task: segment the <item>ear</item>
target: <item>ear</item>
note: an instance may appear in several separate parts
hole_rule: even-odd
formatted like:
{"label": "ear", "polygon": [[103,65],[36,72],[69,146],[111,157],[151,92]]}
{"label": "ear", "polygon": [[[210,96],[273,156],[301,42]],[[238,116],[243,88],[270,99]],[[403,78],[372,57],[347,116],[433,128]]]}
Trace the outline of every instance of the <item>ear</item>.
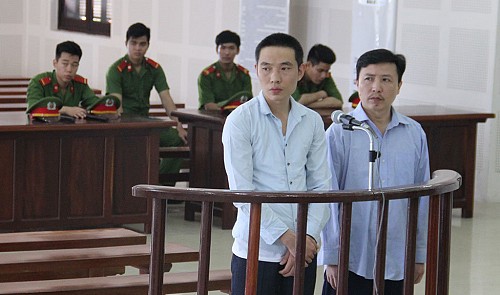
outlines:
{"label": "ear", "polygon": [[298,70],[298,80],[296,81],[300,81],[304,75],[306,67],[307,66],[306,63],[301,63],[303,64],[299,65]]}
{"label": "ear", "polygon": [[256,63],[254,66],[256,72],[257,78],[259,75],[258,66]]}
{"label": "ear", "polygon": [[55,68],[57,63],[57,59],[53,59],[53,67]]}
{"label": "ear", "polygon": [[398,89],[397,94],[399,94],[401,87],[403,83],[402,79],[398,84]]}
{"label": "ear", "polygon": [[240,49],[241,48],[237,47],[236,55],[238,55],[240,51]]}

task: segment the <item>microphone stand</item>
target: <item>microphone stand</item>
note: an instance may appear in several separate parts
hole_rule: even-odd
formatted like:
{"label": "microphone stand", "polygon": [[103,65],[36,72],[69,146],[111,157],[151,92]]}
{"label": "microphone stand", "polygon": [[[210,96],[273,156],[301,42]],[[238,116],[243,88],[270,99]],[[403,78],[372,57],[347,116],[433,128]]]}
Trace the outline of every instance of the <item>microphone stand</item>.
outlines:
{"label": "microphone stand", "polygon": [[374,139],[377,138],[376,134],[369,127],[359,126],[351,124],[344,124],[342,125],[343,129],[352,131],[355,130],[361,130],[365,132],[368,136],[369,138],[369,165],[368,186],[368,190],[373,190],[374,178],[374,167],[375,161],[377,158],[379,154],[375,149],[375,146]]}

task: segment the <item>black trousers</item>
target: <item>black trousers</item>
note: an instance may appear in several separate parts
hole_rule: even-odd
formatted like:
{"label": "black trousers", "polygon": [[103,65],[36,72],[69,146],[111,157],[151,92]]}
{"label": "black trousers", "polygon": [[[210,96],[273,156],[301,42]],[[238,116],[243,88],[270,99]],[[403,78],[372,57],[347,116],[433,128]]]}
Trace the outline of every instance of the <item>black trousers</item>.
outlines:
{"label": "black trousers", "polygon": [[[367,279],[352,272],[349,272],[348,277],[348,295],[373,295],[373,279]],[[397,281],[389,280],[385,280],[385,284],[384,295],[402,295],[404,290],[404,280]],[[332,288],[326,279],[326,275],[324,273],[324,282],[323,286],[322,295],[336,295],[336,290]]]}
{"label": "black trousers", "polygon": [[[259,295],[275,295],[277,294],[288,295],[293,293],[293,283],[294,277],[284,277],[277,272],[285,267],[279,263],[259,261],[258,266],[257,293]],[[231,263],[232,280],[231,285],[231,295],[244,295],[245,291],[246,271],[246,264],[247,260],[233,255]],[[317,265],[316,256],[313,261],[305,270],[304,295],[313,295],[315,286]]]}

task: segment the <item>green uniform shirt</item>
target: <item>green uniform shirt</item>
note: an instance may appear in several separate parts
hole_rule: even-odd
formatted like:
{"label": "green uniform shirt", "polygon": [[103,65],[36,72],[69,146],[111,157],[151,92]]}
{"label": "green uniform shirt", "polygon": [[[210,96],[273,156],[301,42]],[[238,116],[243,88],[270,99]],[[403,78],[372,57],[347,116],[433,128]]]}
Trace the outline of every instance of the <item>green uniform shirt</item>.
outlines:
{"label": "green uniform shirt", "polygon": [[203,70],[200,74],[198,78],[199,106],[201,110],[206,103],[217,103],[221,108],[230,102],[235,100],[239,100],[241,96],[245,96],[249,99],[252,98],[252,88],[250,75],[248,70],[240,65],[234,64],[234,65],[231,75],[228,79],[223,72],[219,62],[215,62]]}
{"label": "green uniform shirt", "polygon": [[125,114],[129,113],[147,116],[149,114],[150,102],[150,93],[154,85],[158,93],[169,89],[165,74],[161,66],[157,63],[149,58],[145,58],[143,64],[139,73],[135,71],[127,55],[125,55],[110,66],[106,76],[106,94],[117,93],[122,95],[122,107]]}
{"label": "green uniform shirt", "polygon": [[70,82],[65,91],[63,91],[57,81],[55,70],[51,72],[45,72],[37,75],[30,80],[27,90],[27,98],[28,108],[41,99],[49,96],[58,97],[62,102],[62,106],[80,106],[85,108],[95,102],[99,99],[88,85],[86,79],[80,76],[76,75],[74,79]]}
{"label": "green uniform shirt", "polygon": [[299,81],[296,89],[292,96],[298,102],[302,94],[313,93],[323,90],[327,93],[328,97],[333,97],[338,99],[342,102],[342,97],[334,82],[333,78],[330,75],[322,81],[319,85],[315,84],[308,80],[304,78]]}

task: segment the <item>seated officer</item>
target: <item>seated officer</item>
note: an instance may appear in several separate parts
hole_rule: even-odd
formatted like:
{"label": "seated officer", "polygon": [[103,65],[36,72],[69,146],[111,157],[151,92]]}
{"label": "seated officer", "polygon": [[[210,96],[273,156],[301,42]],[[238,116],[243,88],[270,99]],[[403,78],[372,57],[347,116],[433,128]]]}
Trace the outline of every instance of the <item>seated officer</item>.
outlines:
{"label": "seated officer", "polygon": [[328,47],[321,44],[315,44],[310,50],[307,58],[305,74],[303,78],[298,83],[296,91],[292,94],[293,98],[300,103],[311,108],[341,108],[343,103],[341,95],[334,82],[331,76],[330,70],[331,66],[335,61],[336,57],[333,51]]}
{"label": "seated officer", "polygon": [[[176,110],[175,104],[171,96],[169,87],[164,70],[160,64],[145,56],[150,46],[151,30],[141,22],[130,25],[126,33],[125,44],[127,48],[127,54],[115,61],[109,68],[106,75],[106,93],[118,97],[121,102],[118,112],[124,114],[148,116],[150,107],[150,95],[153,88],[155,88],[168,116],[177,123],[176,129],[171,127],[163,129],[160,135],[160,146],[182,146],[187,144],[187,132],[177,118],[172,116],[171,112]],[[159,169],[160,174],[177,173],[181,167],[182,159],[172,158],[162,158]],[[176,185],[172,182],[162,183],[165,185]]]}
{"label": "seated officer", "polygon": [[58,111],[62,114],[78,118],[85,118],[87,112],[86,108],[99,99],[87,83],[87,79],[76,74],[82,54],[82,51],[79,45],[71,41],[66,41],[58,44],[56,47],[55,59],[53,61],[54,70],[51,72],[44,72],[32,78],[28,85],[27,94],[28,109],[45,97],[56,97],[60,99],[62,103],[62,108]]}
{"label": "seated officer", "polygon": [[198,78],[199,109],[214,110],[218,110],[231,103],[235,103],[240,104],[252,97],[252,88],[250,75],[248,70],[240,65],[234,64],[234,59],[239,52],[240,42],[240,38],[236,33],[226,30],[217,35],[215,40],[216,46],[216,51],[219,56],[219,60],[206,68],[201,72]]}

